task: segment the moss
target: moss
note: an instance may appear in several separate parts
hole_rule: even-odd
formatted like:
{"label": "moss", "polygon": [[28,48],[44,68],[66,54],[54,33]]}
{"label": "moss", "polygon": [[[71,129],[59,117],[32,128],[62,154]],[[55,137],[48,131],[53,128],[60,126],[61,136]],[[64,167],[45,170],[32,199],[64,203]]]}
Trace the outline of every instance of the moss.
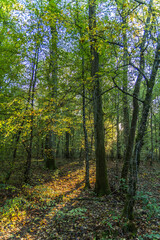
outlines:
{"label": "moss", "polygon": [[133,209],[134,205],[134,199],[132,199],[132,197],[128,194],[126,197],[126,199],[122,215],[122,217],[125,217],[131,221],[134,220],[134,213]]}

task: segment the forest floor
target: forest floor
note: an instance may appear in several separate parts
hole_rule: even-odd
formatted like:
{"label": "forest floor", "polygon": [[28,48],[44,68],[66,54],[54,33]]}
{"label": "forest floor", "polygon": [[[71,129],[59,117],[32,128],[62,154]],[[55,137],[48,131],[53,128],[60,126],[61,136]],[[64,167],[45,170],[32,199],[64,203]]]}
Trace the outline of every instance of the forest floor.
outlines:
{"label": "forest floor", "polygon": [[108,196],[98,198],[94,193],[95,175],[95,164],[91,162],[90,171],[90,176],[91,190],[84,190],[85,183],[84,181],[85,169],[83,164],[75,161],[71,161],[62,165],[55,171],[49,171],[44,168],[42,162],[38,164],[35,162],[32,167],[31,176],[31,180],[29,184],[20,184],[16,183],[14,185],[0,185],[0,240],[7,240],[16,239],[27,240],[50,240],[57,239],[67,240],[72,239],[78,240],[111,239],[115,240],[126,239],[153,239],[160,239],[160,204],[160,183],[159,179],[160,173],[160,165],[142,167],[139,176],[139,186],[135,212],[135,223],[138,229],[136,234],[132,235],[125,230],[125,223],[121,217],[124,204],[124,197],[118,191],[118,175],[114,162],[108,162],[108,172],[112,193]]}

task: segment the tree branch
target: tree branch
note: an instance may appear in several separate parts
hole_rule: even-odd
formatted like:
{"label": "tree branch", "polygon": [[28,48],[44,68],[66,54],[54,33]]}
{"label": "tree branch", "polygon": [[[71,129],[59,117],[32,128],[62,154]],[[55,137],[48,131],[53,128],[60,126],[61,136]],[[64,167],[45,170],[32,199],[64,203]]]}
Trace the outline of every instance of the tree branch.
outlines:
{"label": "tree branch", "polygon": [[116,79],[112,77],[113,83],[114,83],[116,88],[125,94],[126,94],[132,97],[133,98],[137,99],[139,102],[144,103],[144,101],[129,93],[120,88],[116,83],[114,79]]}
{"label": "tree branch", "polygon": [[146,81],[148,87],[148,82],[149,80],[148,79],[142,70],[134,65],[134,64],[130,62],[129,65],[130,65],[134,68],[141,74],[142,74],[142,75]]}

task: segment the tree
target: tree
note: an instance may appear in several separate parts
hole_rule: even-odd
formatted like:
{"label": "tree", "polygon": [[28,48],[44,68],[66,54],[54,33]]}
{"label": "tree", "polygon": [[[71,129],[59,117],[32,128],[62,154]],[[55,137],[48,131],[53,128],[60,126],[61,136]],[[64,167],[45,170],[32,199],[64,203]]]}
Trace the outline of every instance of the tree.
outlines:
{"label": "tree", "polygon": [[[49,67],[48,76],[48,82],[49,86],[51,89],[50,97],[56,101],[57,93],[57,83],[58,79],[57,74],[57,57],[58,59],[57,50],[57,43],[58,37],[56,19],[52,21],[52,19],[51,18],[56,11],[57,8],[56,3],[53,3],[50,0],[48,8],[50,16],[49,17],[50,32],[51,36],[49,51],[50,53]],[[56,135],[53,130],[49,130],[46,136],[45,145],[45,157],[46,167],[53,170],[56,169],[56,165],[55,161],[56,155]],[[52,119],[50,119],[50,125],[52,125],[54,124]],[[54,102],[53,107],[54,109],[55,104]]]}
{"label": "tree", "polygon": [[145,74],[143,74],[144,72],[145,64],[144,53],[146,49],[145,47],[148,37],[150,26],[151,12],[152,4],[152,0],[150,3],[149,10],[148,8],[149,15],[146,20],[144,33],[143,36],[140,46],[140,52],[139,71],[134,88],[133,99],[133,108],[131,124],[128,140],[128,144],[126,150],[124,161],[124,164],[122,169],[121,178],[125,180],[125,184],[127,182],[128,172],[130,161],[131,161],[134,144],[135,135],[136,131],[137,122],[139,110],[139,103],[138,99],[137,99],[139,95],[142,78],[143,78]]}
{"label": "tree", "polygon": [[97,48],[96,43],[96,38],[95,34],[96,30],[96,1],[94,0],[89,0],[89,25],[90,37],[91,65],[91,75],[93,82],[93,101],[94,121],[95,143],[96,166],[96,183],[95,190],[97,194],[101,196],[101,195],[108,194],[110,193],[110,189],[107,176],[107,173],[105,157],[104,135],[103,113],[102,108],[102,101],[100,85],[99,66],[99,55],[96,49]]}
{"label": "tree", "polygon": [[154,61],[152,67],[151,73],[149,79],[147,79],[147,88],[145,96],[145,101],[144,99],[142,114],[140,124],[137,135],[135,144],[133,157],[130,166],[130,167],[129,188],[127,197],[123,214],[127,216],[127,217],[131,222],[134,218],[133,213],[134,203],[135,205],[135,199],[137,184],[137,178],[140,162],[140,153],[143,145],[143,141],[145,133],[147,120],[149,112],[151,102],[152,98],[153,89],[155,82],[160,62],[160,35],[158,35],[157,40],[157,45],[155,53]]}

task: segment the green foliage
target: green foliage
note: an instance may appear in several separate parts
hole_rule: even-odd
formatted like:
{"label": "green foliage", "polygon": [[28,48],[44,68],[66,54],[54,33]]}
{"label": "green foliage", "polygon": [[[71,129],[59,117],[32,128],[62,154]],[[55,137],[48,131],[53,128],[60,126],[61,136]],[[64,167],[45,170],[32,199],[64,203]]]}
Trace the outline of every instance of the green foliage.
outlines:
{"label": "green foliage", "polygon": [[84,218],[85,218],[85,214],[87,210],[88,209],[82,208],[78,207],[80,208],[76,208],[71,210],[67,212],[61,211],[61,210],[57,212],[56,217],[57,221],[59,218],[59,220],[67,217],[71,217],[75,218],[75,219],[79,217]]}
{"label": "green foliage", "polygon": [[160,234],[155,232],[156,231],[152,231],[152,233],[150,234],[144,234],[142,238],[141,236],[137,239],[141,240],[145,240],[148,239],[155,240],[160,239]]}
{"label": "green foliage", "polygon": [[10,218],[8,217],[13,217],[20,214],[20,212],[24,210],[30,205],[28,201],[25,198],[21,197],[15,197],[15,198],[7,200],[6,201],[4,206],[0,208],[0,213],[2,216],[3,217]]}
{"label": "green foliage", "polygon": [[160,204],[156,201],[158,200],[151,195],[153,194],[149,192],[145,192],[145,193],[141,191],[138,191],[137,194],[136,200],[137,198],[137,200],[141,200],[143,204],[143,210],[146,211],[148,217],[148,221],[149,220],[154,216],[160,217]]}

